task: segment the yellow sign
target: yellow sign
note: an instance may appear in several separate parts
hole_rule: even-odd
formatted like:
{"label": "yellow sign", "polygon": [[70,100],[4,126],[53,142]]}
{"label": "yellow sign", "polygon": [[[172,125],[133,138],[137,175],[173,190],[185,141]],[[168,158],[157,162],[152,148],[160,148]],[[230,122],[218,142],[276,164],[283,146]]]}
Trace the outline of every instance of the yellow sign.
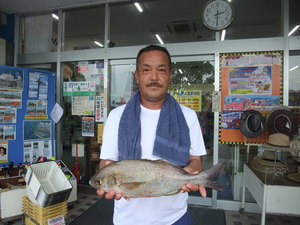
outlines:
{"label": "yellow sign", "polygon": [[48,115],[25,115],[25,119],[48,119]]}
{"label": "yellow sign", "polygon": [[201,91],[197,90],[188,90],[186,91],[185,91],[181,94],[177,94],[175,93],[174,97],[177,101],[178,103],[186,106],[196,111],[201,111]]}
{"label": "yellow sign", "polygon": [[98,126],[98,130],[97,134],[98,132],[98,138],[97,136],[98,142],[98,143],[102,143],[103,133],[103,123],[99,123]]}

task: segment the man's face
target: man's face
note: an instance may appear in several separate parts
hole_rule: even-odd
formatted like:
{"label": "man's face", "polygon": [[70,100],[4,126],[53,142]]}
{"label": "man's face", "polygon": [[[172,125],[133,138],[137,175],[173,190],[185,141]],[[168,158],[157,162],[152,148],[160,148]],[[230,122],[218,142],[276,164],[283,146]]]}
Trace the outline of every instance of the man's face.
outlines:
{"label": "man's face", "polygon": [[138,67],[135,73],[135,77],[136,81],[139,85],[140,92],[141,96],[141,102],[145,101],[154,103],[156,102],[163,101],[166,95],[168,88],[171,76],[171,71],[169,63],[168,56],[164,52],[156,50],[152,50],[154,51],[145,52],[140,56],[139,63]]}

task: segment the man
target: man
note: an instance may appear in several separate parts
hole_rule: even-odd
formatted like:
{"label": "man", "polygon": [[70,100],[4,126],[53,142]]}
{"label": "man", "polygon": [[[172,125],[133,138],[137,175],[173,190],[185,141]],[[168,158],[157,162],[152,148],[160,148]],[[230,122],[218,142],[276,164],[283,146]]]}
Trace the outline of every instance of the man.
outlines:
{"label": "man", "polygon": [[[184,170],[191,174],[199,173],[202,169],[201,156],[206,154],[200,126],[195,112],[187,107],[178,104],[175,99],[167,93],[171,77],[171,60],[169,52],[165,48],[154,45],[150,45],[140,50],[137,57],[136,64],[135,79],[139,86],[139,91],[130,100],[127,104],[112,110],[107,119],[104,130],[101,152],[101,157],[100,168],[110,163],[125,159],[140,158],[153,160],[162,159],[183,166]],[[110,190],[106,193],[102,190],[97,190],[98,195],[103,196],[107,199],[115,198],[114,215],[114,225],[169,225],[174,224],[191,225],[191,219],[187,211],[187,202],[188,194],[184,192],[199,190],[202,196],[206,197],[206,191],[204,187],[200,187],[191,183],[182,186],[181,193],[170,196],[124,199],[120,193]]]}

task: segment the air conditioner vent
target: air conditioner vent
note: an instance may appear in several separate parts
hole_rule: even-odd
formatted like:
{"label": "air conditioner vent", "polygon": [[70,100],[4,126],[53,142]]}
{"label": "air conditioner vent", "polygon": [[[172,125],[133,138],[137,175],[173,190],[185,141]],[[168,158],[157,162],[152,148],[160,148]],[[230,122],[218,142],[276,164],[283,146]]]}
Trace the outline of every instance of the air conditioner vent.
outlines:
{"label": "air conditioner vent", "polygon": [[197,31],[197,30],[195,22],[191,21],[183,20],[185,21],[174,21],[168,24],[167,27],[168,31],[172,34],[176,34],[193,33]]}

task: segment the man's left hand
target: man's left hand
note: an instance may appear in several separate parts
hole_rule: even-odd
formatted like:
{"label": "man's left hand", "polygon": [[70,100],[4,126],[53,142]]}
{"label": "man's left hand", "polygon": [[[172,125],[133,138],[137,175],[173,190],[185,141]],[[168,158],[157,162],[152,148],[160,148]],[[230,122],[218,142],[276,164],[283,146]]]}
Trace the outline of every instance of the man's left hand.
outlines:
{"label": "man's left hand", "polygon": [[[184,185],[183,184],[181,192],[186,192],[195,191],[193,192],[199,191],[202,197],[206,197],[207,195],[205,187],[199,186],[192,183],[188,183]],[[198,171],[194,171],[192,168],[187,166],[187,167],[182,168],[188,173],[191,174],[196,174],[200,173]]]}

